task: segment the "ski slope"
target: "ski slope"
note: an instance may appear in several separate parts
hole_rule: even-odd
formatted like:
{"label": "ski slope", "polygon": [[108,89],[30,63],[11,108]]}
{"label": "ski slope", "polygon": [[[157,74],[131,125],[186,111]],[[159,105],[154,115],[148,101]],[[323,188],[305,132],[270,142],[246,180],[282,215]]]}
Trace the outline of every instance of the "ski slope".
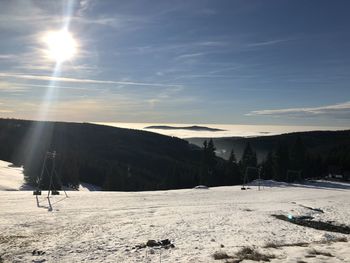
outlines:
{"label": "ski slope", "polygon": [[[276,257],[270,262],[350,262],[350,249],[349,242],[330,242],[342,237],[349,239],[349,235],[303,227],[273,218],[271,214],[309,215],[320,221],[333,221],[334,223],[350,225],[350,185],[346,184],[320,182],[302,185],[279,184],[270,181],[260,192],[254,185],[250,190],[242,191],[239,186],[213,188],[147,192],[100,192],[70,191],[67,199],[63,195],[52,197],[53,212],[49,212],[45,195],[39,197],[39,208],[31,192],[21,191],[0,191],[0,256],[4,262],[225,262],[225,260],[214,260],[213,254],[218,251],[233,255],[244,246],[251,247],[262,253],[272,254]],[[158,240],[169,239],[176,247],[167,249],[148,248],[134,249],[135,246],[146,242],[151,239]],[[292,245],[279,248],[263,248],[267,243]],[[308,209],[307,207],[320,208],[324,213]],[[324,253],[315,255],[312,251]],[[308,244],[300,247],[300,242]]]}
{"label": "ski slope", "polygon": [[[29,190],[33,190],[33,187],[30,186],[26,184],[24,178],[23,167],[17,167],[12,164],[12,163],[0,160],[0,191],[8,191]],[[79,186],[78,190],[81,191],[100,191],[101,187],[91,184],[85,183],[81,183]]]}
{"label": "ski slope", "polygon": [[0,160],[0,191],[5,190],[9,191],[16,190],[26,190],[30,189],[29,187],[25,185],[23,173],[23,168],[21,167],[14,167],[11,163],[4,161]]}

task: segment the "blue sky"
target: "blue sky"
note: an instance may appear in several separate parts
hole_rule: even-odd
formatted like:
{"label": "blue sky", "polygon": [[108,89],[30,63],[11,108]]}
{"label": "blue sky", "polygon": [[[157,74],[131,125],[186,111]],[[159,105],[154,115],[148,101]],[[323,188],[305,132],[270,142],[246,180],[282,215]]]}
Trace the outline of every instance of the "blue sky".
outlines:
{"label": "blue sky", "polygon": [[[1,0],[0,6],[0,116],[30,119],[43,118],[53,120],[78,121],[121,122],[210,123],[342,126],[350,127],[350,15],[350,2],[345,0],[332,1],[314,0],[305,1],[293,0],[258,0],[138,1],[99,1],[95,0],[69,1],[33,1]],[[60,65],[58,74],[54,62],[44,56],[45,48],[41,39],[45,32],[59,30],[69,21],[69,29],[79,46],[76,56]],[[37,112],[44,109],[48,111],[44,116]],[[54,90],[48,97],[48,85]]]}

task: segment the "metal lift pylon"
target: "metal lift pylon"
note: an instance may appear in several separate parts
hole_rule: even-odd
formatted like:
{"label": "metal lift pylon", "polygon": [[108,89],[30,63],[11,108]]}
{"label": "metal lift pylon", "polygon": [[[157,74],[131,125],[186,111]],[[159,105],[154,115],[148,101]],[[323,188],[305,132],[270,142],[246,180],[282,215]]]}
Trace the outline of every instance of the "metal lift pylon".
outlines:
{"label": "metal lift pylon", "polygon": [[[47,175],[49,176],[49,184],[47,198],[49,207],[48,210],[52,212],[52,206],[50,198],[51,195],[60,195],[59,191],[55,189],[55,186],[53,181],[54,179],[55,178],[59,184],[63,187],[62,182],[56,171],[55,163],[57,154],[56,151],[52,151],[54,152],[46,152],[45,158],[43,164],[40,176],[38,177],[36,182],[37,186],[36,190],[33,191],[33,195],[37,196],[36,197],[37,204],[38,208],[40,206],[39,204],[38,195],[41,195],[42,191],[41,189],[40,189],[43,178]],[[47,160],[52,160],[51,170],[50,171],[47,165]],[[66,192],[63,188],[62,190],[65,194],[66,197],[69,198]]]}

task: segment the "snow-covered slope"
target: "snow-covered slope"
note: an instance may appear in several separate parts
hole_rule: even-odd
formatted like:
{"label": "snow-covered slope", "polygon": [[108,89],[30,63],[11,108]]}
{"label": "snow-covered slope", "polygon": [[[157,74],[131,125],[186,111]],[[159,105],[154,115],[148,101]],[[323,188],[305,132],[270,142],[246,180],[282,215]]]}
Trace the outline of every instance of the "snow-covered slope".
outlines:
{"label": "snow-covered slope", "polygon": [[24,181],[23,168],[21,167],[16,167],[11,164],[11,163],[0,160],[0,191],[3,190],[25,190],[29,189],[29,187],[25,185]]}
{"label": "snow-covered slope", "polygon": [[[4,191],[25,190],[33,190],[33,188],[26,184],[25,183],[24,179],[23,168],[14,166],[13,164],[5,161],[0,160],[0,191]],[[82,182],[79,186],[79,191],[100,191],[101,187],[94,185]],[[71,189],[65,189],[68,190],[73,190]]]}
{"label": "snow-covered slope", "polygon": [[[217,250],[233,255],[244,246],[255,248],[262,253],[273,254],[276,258],[270,262],[350,262],[349,242],[324,242],[341,237],[350,238],[348,235],[312,229],[276,219],[271,214],[309,215],[320,221],[332,221],[338,224],[350,225],[350,185],[333,183],[326,186],[309,184],[305,185],[289,185],[265,187],[259,192],[255,186],[251,186],[251,190],[242,191],[239,187],[218,187],[203,191],[195,189],[151,192],[69,192],[69,198],[59,195],[52,198],[53,211],[48,213],[46,196],[39,196],[39,208],[30,192],[0,192],[0,256],[6,262],[73,262],[226,262],[214,260],[212,256]],[[176,248],[162,249],[147,248],[136,249],[132,247],[151,239],[160,240],[169,238]],[[263,248],[267,243],[280,244],[294,244],[278,248]],[[320,208],[324,213],[311,210],[307,207]],[[297,245],[301,242],[308,243],[304,246]]]}

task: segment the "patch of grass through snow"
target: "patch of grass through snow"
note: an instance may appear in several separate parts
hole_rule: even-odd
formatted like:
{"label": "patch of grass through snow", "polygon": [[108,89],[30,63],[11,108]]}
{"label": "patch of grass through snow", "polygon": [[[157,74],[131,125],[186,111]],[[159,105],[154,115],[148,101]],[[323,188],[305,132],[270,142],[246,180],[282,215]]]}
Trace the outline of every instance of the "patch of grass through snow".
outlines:
{"label": "patch of grass through snow", "polygon": [[265,248],[273,248],[277,249],[283,247],[292,247],[296,246],[301,247],[306,247],[310,244],[308,243],[303,242],[291,243],[286,243],[286,244],[284,243],[271,242],[267,243],[264,247]]}
{"label": "patch of grass through snow", "polygon": [[249,247],[244,247],[240,250],[233,256],[228,255],[226,252],[221,251],[215,252],[212,257],[216,260],[220,260],[225,259],[227,263],[238,263],[244,261],[242,260],[262,261],[269,262],[270,260],[275,258],[275,255],[267,254],[263,254],[259,252],[253,248]]}
{"label": "patch of grass through snow", "polygon": [[213,258],[216,260],[227,259],[232,258],[232,256],[229,256],[226,252],[222,251],[218,251],[213,254]]}
{"label": "patch of grass through snow", "polygon": [[345,237],[340,237],[336,238],[330,241],[333,242],[348,242],[348,239]]}
{"label": "patch of grass through snow", "polygon": [[319,230],[322,230],[331,232],[335,232],[345,234],[350,234],[350,228],[349,226],[341,225],[336,225],[329,223],[320,221],[316,221],[305,219],[301,219],[295,218],[291,219],[284,215],[271,215],[277,219],[289,222],[293,224],[295,224]]}
{"label": "patch of grass through snow", "polygon": [[259,252],[252,248],[248,247],[244,247],[236,253],[236,255],[240,261],[245,260],[262,261],[269,262],[270,260],[275,258],[275,255],[269,254],[263,254]]}
{"label": "patch of grass through snow", "polygon": [[317,256],[315,255],[320,255],[330,257],[334,257],[334,255],[332,255],[332,254],[328,252],[324,252],[314,249],[310,250],[308,253],[310,254],[308,255],[313,255]]}
{"label": "patch of grass through snow", "polygon": [[322,241],[318,241],[310,243],[303,242],[291,243],[273,242],[269,242],[264,245],[263,248],[272,248],[277,249],[283,247],[306,247],[310,245],[311,244],[327,244],[339,242],[348,242],[348,239],[345,237],[337,237],[331,240]]}

